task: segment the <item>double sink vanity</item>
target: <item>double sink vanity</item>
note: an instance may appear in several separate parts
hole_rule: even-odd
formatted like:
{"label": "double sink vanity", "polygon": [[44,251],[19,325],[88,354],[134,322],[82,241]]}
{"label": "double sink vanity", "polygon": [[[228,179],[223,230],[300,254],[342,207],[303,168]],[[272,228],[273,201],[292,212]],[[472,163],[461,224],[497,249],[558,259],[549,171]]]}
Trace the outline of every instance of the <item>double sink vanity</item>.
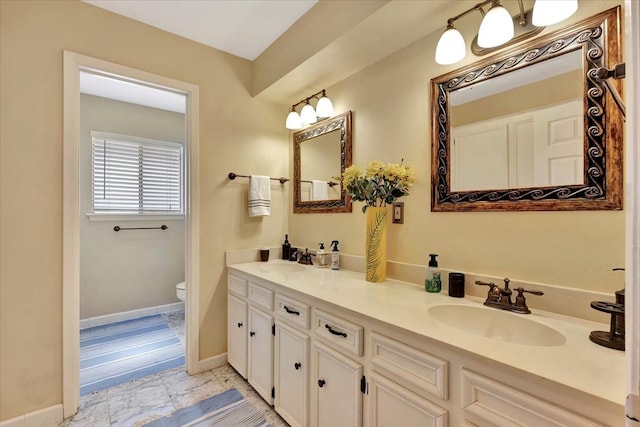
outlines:
{"label": "double sink vanity", "polygon": [[597,426],[624,426],[625,353],[594,345],[588,338],[591,330],[608,328],[604,324],[533,309],[533,314],[524,315],[487,307],[476,297],[452,298],[443,293],[431,294],[414,284],[392,280],[377,284],[366,282],[362,273],[344,270],[337,271],[281,261],[232,264],[228,268],[228,361],[251,385],[292,426]]}

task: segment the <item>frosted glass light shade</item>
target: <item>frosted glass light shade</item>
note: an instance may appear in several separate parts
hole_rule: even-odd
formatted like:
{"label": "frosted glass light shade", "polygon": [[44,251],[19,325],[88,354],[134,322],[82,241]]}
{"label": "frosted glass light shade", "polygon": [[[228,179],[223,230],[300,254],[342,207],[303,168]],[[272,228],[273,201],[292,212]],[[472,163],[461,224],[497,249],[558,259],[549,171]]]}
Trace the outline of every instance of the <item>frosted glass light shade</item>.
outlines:
{"label": "frosted glass light shade", "polygon": [[458,30],[451,26],[443,33],[438,42],[435,54],[435,60],[438,64],[445,65],[453,64],[463,59],[466,54],[466,49],[464,40],[461,34]]}
{"label": "frosted glass light shade", "polygon": [[303,123],[310,124],[317,122],[317,117],[314,108],[310,104],[306,104],[302,109],[300,115],[300,117]]}
{"label": "frosted glass light shade", "polygon": [[514,35],[514,26],[512,17],[504,7],[498,5],[493,7],[487,12],[482,21],[479,29],[477,41],[478,45],[483,48],[489,48],[499,46],[512,39]]}
{"label": "frosted glass light shade", "polygon": [[286,121],[286,127],[287,129],[296,130],[301,128],[302,126],[302,122],[300,117],[296,111],[291,111],[288,115]]}
{"label": "frosted glass light shade", "polygon": [[578,6],[578,0],[536,0],[534,4],[532,16],[532,24],[539,27],[551,25],[560,22],[574,14],[577,10]]}
{"label": "frosted glass light shade", "polygon": [[334,113],[334,109],[333,105],[331,101],[328,97],[324,96],[318,100],[315,111],[316,115],[320,118],[324,118],[331,117]]}

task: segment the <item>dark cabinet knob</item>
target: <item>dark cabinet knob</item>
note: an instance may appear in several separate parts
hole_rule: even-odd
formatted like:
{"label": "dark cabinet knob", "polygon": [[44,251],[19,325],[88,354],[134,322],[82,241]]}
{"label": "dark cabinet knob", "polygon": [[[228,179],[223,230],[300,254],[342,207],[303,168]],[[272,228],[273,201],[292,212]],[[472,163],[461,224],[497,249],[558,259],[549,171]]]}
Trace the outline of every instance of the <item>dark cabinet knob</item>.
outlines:
{"label": "dark cabinet knob", "polygon": [[243,323],[242,322],[238,322],[237,325],[238,328],[242,328],[243,327]]}
{"label": "dark cabinet knob", "polygon": [[301,367],[301,363],[297,362],[295,362],[294,366],[296,370],[299,370]]}
{"label": "dark cabinet knob", "polygon": [[318,381],[318,385],[321,389],[326,383],[324,379],[323,379],[319,379]]}
{"label": "dark cabinet knob", "polygon": [[255,336],[255,332],[254,331],[250,331],[250,335],[251,337]]}

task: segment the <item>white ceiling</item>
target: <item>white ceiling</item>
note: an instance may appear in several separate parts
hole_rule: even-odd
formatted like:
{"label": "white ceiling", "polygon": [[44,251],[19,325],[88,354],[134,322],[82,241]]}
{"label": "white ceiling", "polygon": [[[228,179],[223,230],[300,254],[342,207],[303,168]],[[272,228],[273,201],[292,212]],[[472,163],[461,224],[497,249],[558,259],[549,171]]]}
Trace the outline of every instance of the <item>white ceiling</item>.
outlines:
{"label": "white ceiling", "polygon": [[218,49],[249,60],[254,60],[296,21],[310,9],[319,0],[82,0],[87,3]]}

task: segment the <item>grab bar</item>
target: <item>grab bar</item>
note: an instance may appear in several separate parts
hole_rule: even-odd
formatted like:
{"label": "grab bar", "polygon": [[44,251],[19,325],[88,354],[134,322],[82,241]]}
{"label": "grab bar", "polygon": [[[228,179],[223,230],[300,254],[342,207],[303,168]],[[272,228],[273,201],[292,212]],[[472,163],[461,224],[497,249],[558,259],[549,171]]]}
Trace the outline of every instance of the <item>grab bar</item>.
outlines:
{"label": "grab bar", "polygon": [[117,225],[112,229],[116,232],[123,230],[144,230],[159,229],[163,230],[163,231],[168,229],[168,226],[163,224],[159,227],[139,227],[123,228]]}

